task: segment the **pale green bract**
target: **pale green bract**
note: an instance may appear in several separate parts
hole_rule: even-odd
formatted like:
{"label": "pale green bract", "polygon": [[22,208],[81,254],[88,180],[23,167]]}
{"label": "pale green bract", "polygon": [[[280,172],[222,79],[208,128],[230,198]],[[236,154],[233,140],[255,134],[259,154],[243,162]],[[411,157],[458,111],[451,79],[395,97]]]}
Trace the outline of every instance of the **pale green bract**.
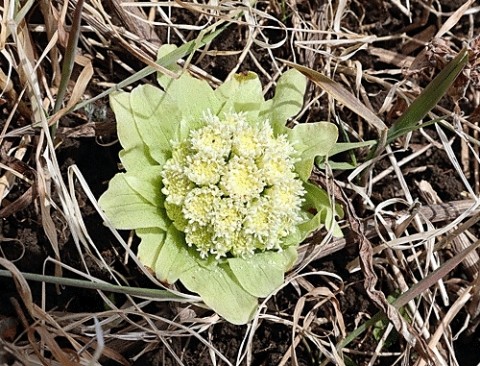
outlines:
{"label": "pale green bract", "polygon": [[[111,96],[111,105],[116,117],[119,140],[123,148],[120,159],[126,171],[115,175],[99,202],[112,224],[119,229],[134,229],[141,240],[137,256],[163,283],[172,284],[178,280],[190,291],[199,294],[204,303],[233,324],[245,324],[254,316],[260,297],[266,297],[283,284],[285,274],[296,261],[298,244],[323,224],[332,230],[336,236],[342,235],[334,219],[340,209],[333,210],[327,194],[322,189],[308,182],[315,158],[327,156],[337,140],[337,129],[333,124],[326,122],[299,124],[292,129],[285,127],[287,119],[296,115],[302,107],[306,83],[305,77],[294,69],[280,76],[273,99],[264,101],[261,84],[256,74],[250,72],[236,75],[215,90],[205,82],[184,73],[176,80],[159,75],[158,80],[162,89],[148,85],[139,86],[128,93],[119,92]],[[160,57],[172,50],[172,46],[163,46],[160,51]]]}

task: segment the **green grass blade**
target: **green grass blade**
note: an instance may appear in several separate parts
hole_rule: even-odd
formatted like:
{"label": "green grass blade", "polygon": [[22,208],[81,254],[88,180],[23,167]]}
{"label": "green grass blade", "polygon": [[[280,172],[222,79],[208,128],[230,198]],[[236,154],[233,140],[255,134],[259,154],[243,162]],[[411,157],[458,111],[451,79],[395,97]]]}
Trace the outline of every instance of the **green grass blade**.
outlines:
{"label": "green grass blade", "polygon": [[69,80],[70,80],[74,65],[76,51],[80,34],[82,14],[84,0],[79,0],[76,5],[70,32],[69,33],[68,42],[64,57],[62,68],[62,73],[56,101],[54,107],[53,114],[59,111],[62,105],[66,93]]}
{"label": "green grass blade", "polygon": [[[22,272],[22,276],[27,280],[52,284],[96,290],[135,296],[178,301],[191,301],[166,290],[134,287],[115,285],[104,282],[95,282],[84,280],[69,278],[44,275]],[[12,278],[13,276],[11,272],[7,270],[0,270],[0,277],[8,277]]]}
{"label": "green grass blade", "polygon": [[418,122],[422,120],[435,106],[453,83],[468,61],[468,53],[466,48],[463,48],[453,60],[449,62],[441,72],[431,81],[418,98],[416,98],[399,119],[393,125],[388,132],[387,143],[390,143],[400,136],[405,134],[415,129]]}
{"label": "green grass blade", "polygon": [[[184,44],[173,51],[157,60],[156,63],[166,68],[180,59],[194,52],[201,47],[211,42],[228,27],[229,23],[226,23],[225,25],[208,34],[200,40],[195,39]],[[146,66],[146,67],[119,83],[96,96],[80,103],[75,106],[72,110],[78,110],[97,100],[107,96],[113,92],[121,89],[157,71],[152,66]]]}

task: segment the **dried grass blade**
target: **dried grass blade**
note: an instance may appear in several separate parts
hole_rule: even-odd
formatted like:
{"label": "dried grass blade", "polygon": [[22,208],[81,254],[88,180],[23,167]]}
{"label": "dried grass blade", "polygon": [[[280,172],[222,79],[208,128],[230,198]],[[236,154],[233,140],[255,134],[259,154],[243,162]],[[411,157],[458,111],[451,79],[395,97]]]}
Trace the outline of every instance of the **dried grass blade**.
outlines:
{"label": "dried grass blade", "polygon": [[[413,328],[408,324],[399,311],[399,308],[388,302],[385,295],[382,291],[375,288],[378,279],[373,266],[373,250],[372,245],[365,234],[365,230],[354,210],[352,203],[347,197],[341,199],[346,210],[347,216],[352,232],[359,243],[359,260],[362,271],[365,277],[364,286],[367,293],[370,298],[374,303],[383,313],[394,326],[398,333],[402,335],[404,339],[410,343],[422,357],[431,360],[435,360],[435,356],[428,347],[424,339],[418,336]],[[349,338],[350,342],[354,338]]]}
{"label": "dried grass blade", "polygon": [[33,308],[33,303],[34,305],[32,294],[24,276],[13,263],[4,258],[0,257],[0,266],[6,268],[6,270],[0,270],[6,273],[8,277],[12,277],[14,280],[16,288],[23,302],[29,313],[33,315],[35,312]]}
{"label": "dried grass blade", "polygon": [[351,93],[337,82],[316,71],[306,67],[284,60],[282,60],[285,64],[298,70],[306,76],[335,99],[363,118],[377,130],[381,136],[388,128],[380,118],[362,103]]}
{"label": "dried grass blade", "polygon": [[[420,295],[428,288],[436,284],[441,279],[449,273],[461,263],[471,253],[480,247],[480,239],[476,243],[465,249],[447,261],[439,268],[428,275],[394,300],[391,305],[398,309],[403,307],[416,297]],[[337,345],[337,350],[340,350],[346,346],[372,326],[379,320],[386,319],[386,315],[382,312],[378,312],[366,322],[359,326]],[[458,229],[466,230],[469,227],[480,220],[480,214],[476,214]]]}
{"label": "dried grass blade", "polygon": [[370,298],[375,304],[379,308],[385,313],[387,318],[394,326],[397,331],[424,357],[430,359],[434,359],[434,355],[430,353],[423,339],[416,335],[413,328],[410,326],[398,311],[399,307],[394,306],[388,302],[383,292],[375,288],[378,281],[378,279],[373,266],[373,249],[371,244],[364,234],[359,237],[360,242],[359,255],[361,268],[365,278],[365,289]]}
{"label": "dried grass blade", "polygon": [[141,7],[142,4],[137,4],[140,6],[129,6],[125,0],[111,0],[111,4],[113,11],[118,17],[125,28],[138,36],[142,39],[145,39],[158,46],[162,44],[161,40],[155,32],[153,25],[149,23],[147,18]]}
{"label": "dried grass blade", "polygon": [[436,32],[435,38],[439,38],[449,31],[457,24],[460,19],[475,1],[476,0],[468,0],[453,13],[442,25],[442,26],[437,33]]}
{"label": "dried grass blade", "polygon": [[94,73],[93,67],[90,61],[88,61],[80,74],[78,78],[66,107],[63,108],[56,112],[49,120],[49,124],[50,126],[54,125],[57,121],[69,112],[81,99]]}
{"label": "dried grass blade", "polygon": [[415,284],[407,291],[397,298],[392,304],[397,308],[405,306],[409,301],[422,294],[427,289],[435,284],[449,273],[462,262],[463,262],[468,255],[480,247],[480,239],[477,242],[462,251],[447,261],[441,266],[439,268],[428,275],[422,280]]}
{"label": "dried grass blade", "polygon": [[[26,88],[28,96],[31,102],[32,116],[35,120],[45,121],[45,115],[41,99],[42,94],[40,84],[37,75],[37,69],[33,66],[37,63],[35,55],[35,48],[32,43],[28,27],[24,19],[16,26],[12,22],[11,29],[17,49],[18,55],[21,61],[20,66],[17,71],[23,84],[27,86]],[[41,202],[40,206],[42,226],[46,235],[50,242],[54,251],[56,258],[60,259],[57,235],[56,229],[50,214],[49,197],[51,197],[50,183],[49,179],[43,170],[43,166],[40,160],[40,152],[43,145],[44,132],[43,130],[37,147],[36,161],[37,165],[37,191]],[[61,276],[61,268],[57,266],[55,269],[57,275]]]}
{"label": "dried grass blade", "polygon": [[58,343],[55,339],[54,334],[50,333],[46,328],[40,325],[28,330],[34,330],[39,336],[40,334],[41,341],[52,354],[52,358],[59,361],[62,366],[78,366],[78,362],[71,361],[71,357]]}
{"label": "dried grass blade", "polygon": [[[49,40],[51,40],[58,36],[56,34],[58,25],[58,21],[55,17],[54,12],[54,6],[51,1],[43,0],[38,1],[40,10],[44,18],[44,22],[46,29],[46,33]],[[50,64],[52,68],[52,73],[54,80],[53,86],[57,86],[60,85],[61,77],[61,71],[60,66],[57,60],[59,60],[59,49],[56,47],[52,47],[50,50],[50,58],[52,61]]]}
{"label": "dried grass blade", "polygon": [[0,219],[3,219],[17,212],[27,208],[32,202],[36,197],[33,187],[29,187],[22,195],[6,206],[0,209]]}

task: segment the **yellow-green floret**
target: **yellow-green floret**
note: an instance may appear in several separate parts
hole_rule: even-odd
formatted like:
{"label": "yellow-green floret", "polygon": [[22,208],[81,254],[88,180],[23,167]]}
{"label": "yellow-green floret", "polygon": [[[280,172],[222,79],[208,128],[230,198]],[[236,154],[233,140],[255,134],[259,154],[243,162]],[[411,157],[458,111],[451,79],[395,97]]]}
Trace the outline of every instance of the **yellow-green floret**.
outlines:
{"label": "yellow-green floret", "polygon": [[172,157],[165,164],[161,175],[163,184],[162,192],[166,197],[165,210],[177,229],[184,232],[188,246],[196,248],[203,259],[211,255],[218,259],[229,256],[248,257],[256,252],[274,249],[281,250],[283,241],[302,220],[301,207],[305,190],[302,182],[294,171],[294,166],[296,161],[295,150],[284,135],[275,136],[268,121],[258,122],[247,121],[245,114],[227,113],[221,118],[206,112],[204,119],[204,126],[190,132],[184,142],[173,141]]}

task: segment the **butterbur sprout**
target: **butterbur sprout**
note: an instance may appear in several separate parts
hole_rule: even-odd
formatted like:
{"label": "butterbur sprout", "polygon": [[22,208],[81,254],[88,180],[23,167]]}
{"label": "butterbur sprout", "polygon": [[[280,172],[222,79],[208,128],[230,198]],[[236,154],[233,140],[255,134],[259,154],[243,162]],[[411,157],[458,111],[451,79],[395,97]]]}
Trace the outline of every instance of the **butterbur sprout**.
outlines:
{"label": "butterbur sprout", "polygon": [[[248,124],[241,113],[227,113],[219,118],[208,113],[203,118],[205,126],[191,132],[183,142],[173,142],[172,157],[165,164],[162,172],[165,200],[173,204],[165,207],[168,216],[173,222],[176,228],[186,233],[186,243],[199,251],[200,257],[205,258],[213,254],[218,261],[221,257],[236,256],[246,258],[260,251],[275,249],[282,250],[282,240],[302,221],[301,206],[305,192],[302,184],[294,170],[295,151],[283,134],[275,138],[271,128],[265,120],[259,127]],[[190,152],[179,163],[175,149],[185,149]],[[207,243],[203,234],[197,239],[201,230],[209,234]],[[177,219],[188,224],[184,225],[175,224]],[[172,175],[181,179],[172,179]]]}
{"label": "butterbur sprout", "polygon": [[[264,101],[260,79],[252,72],[236,75],[216,89],[184,72],[175,80],[162,75],[157,78],[162,89],[148,85],[139,86],[130,92],[119,92],[111,96],[111,105],[116,117],[119,139],[123,149],[119,156],[125,171],[114,176],[99,202],[113,226],[119,229],[133,229],[141,239],[137,254],[140,261],[154,272],[159,280],[171,284],[180,281],[186,289],[200,295],[204,303],[233,324],[245,324],[256,314],[258,298],[268,296],[284,282],[284,275],[296,262],[298,244],[324,224],[336,235],[342,235],[334,220],[336,214],[325,191],[308,182],[316,156],[327,156],[337,139],[337,129],[333,124],[326,122],[298,124],[291,130],[285,126],[287,119],[296,115],[302,107],[306,80],[296,69],[284,73],[278,81],[274,98]],[[165,56],[174,46],[162,46],[160,54]]]}

